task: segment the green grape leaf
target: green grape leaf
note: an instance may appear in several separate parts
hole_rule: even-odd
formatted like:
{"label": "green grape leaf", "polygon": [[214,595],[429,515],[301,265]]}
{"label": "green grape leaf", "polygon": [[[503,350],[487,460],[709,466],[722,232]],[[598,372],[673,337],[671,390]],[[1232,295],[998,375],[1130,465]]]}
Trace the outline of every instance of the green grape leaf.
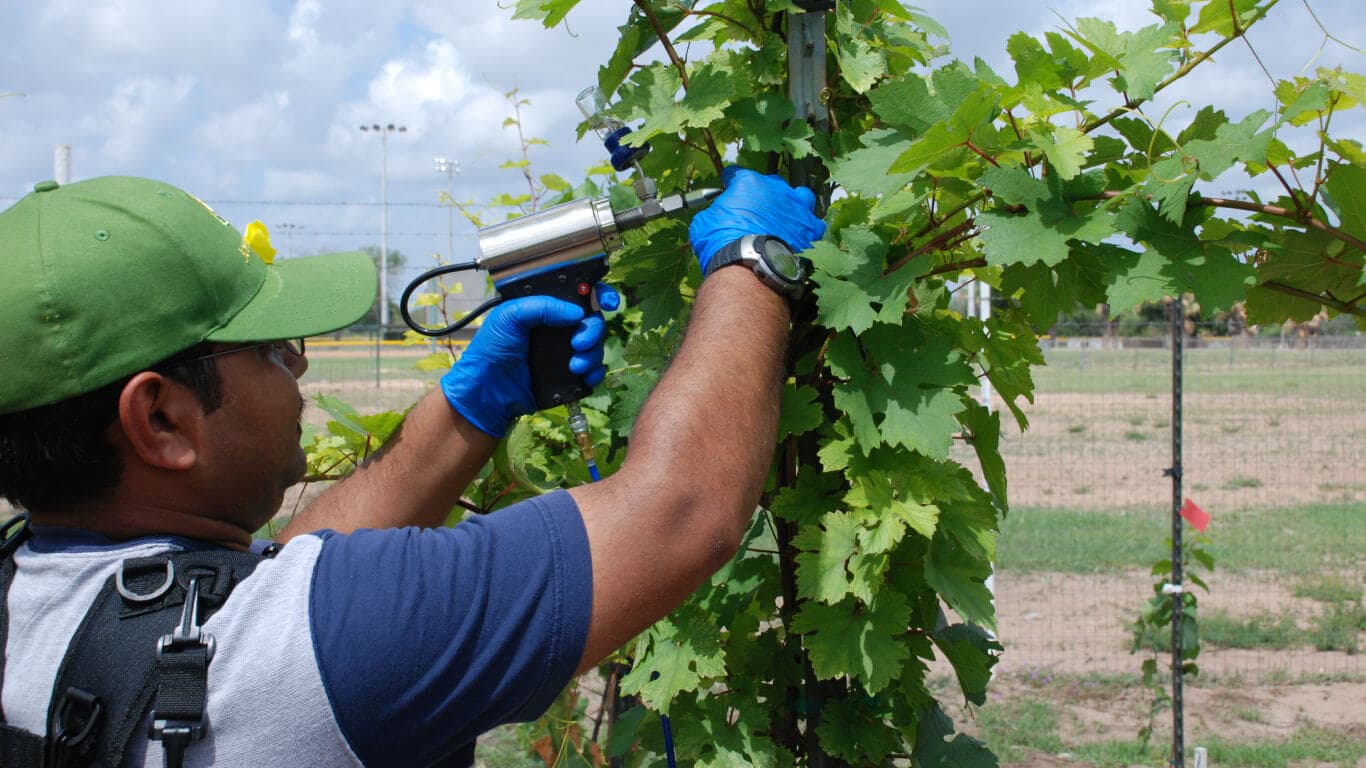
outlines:
{"label": "green grape leaf", "polygon": [[810,141],[814,135],[810,125],[804,121],[792,121],[795,110],[789,100],[773,93],[764,93],[752,99],[747,99],[736,104],[729,110],[729,115],[741,124],[741,137],[747,150],[758,152],[780,152],[795,158],[807,157],[815,151]]}
{"label": "green grape leaf", "polygon": [[996,505],[1003,510],[1007,509],[1007,477],[1005,465],[999,449],[1000,437],[1000,419],[998,414],[977,403],[972,403],[966,407],[960,418],[969,435],[969,439],[978,458],[984,479]]}
{"label": "green grape leaf", "polygon": [[1259,110],[1249,115],[1242,121],[1236,124],[1219,125],[1214,139],[1198,139],[1187,142],[1179,151],[1184,155],[1193,158],[1198,164],[1201,179],[1213,180],[1232,167],[1235,162],[1265,162],[1273,132],[1269,130],[1258,133],[1258,129],[1271,117],[1266,110]]}
{"label": "green grape leaf", "polygon": [[579,4],[579,0],[518,0],[513,19],[529,19],[541,21],[546,28],[551,28],[559,24],[572,9]]}
{"label": "green grape leaf", "polygon": [[545,478],[551,473],[542,449],[541,439],[529,419],[521,419],[514,423],[495,455],[495,466],[519,485],[537,495],[549,493],[555,489]]}
{"label": "green grape leaf", "polygon": [[1153,97],[1156,87],[1174,69],[1178,53],[1167,46],[1179,32],[1179,27],[1171,22],[1146,27],[1136,32],[1118,32],[1113,23],[1092,18],[1080,18],[1075,23],[1076,31],[1069,34],[1095,53],[1108,69],[1118,69],[1115,87],[1131,99],[1147,100]]}
{"label": "green grape leaf", "polygon": [[624,288],[630,304],[642,310],[640,325],[642,330],[649,331],[668,325],[684,315],[691,292],[680,286],[691,276],[701,276],[697,261],[682,245],[686,240],[686,229],[682,223],[672,220],[656,220],[643,228],[626,233],[624,248],[613,255],[611,279],[613,283]]}
{"label": "green grape leaf", "polygon": [[1275,92],[1279,101],[1283,106],[1280,116],[1280,121],[1297,126],[1305,125],[1314,120],[1329,107],[1331,96],[1328,85],[1320,81],[1310,81],[1299,77],[1294,82],[1282,81],[1278,83]]}
{"label": "green grape leaf", "polygon": [[1185,217],[1190,194],[1197,177],[1193,163],[1188,168],[1185,157],[1173,156],[1159,161],[1152,166],[1151,173],[1144,185],[1144,193],[1158,204],[1161,215],[1170,222],[1179,225]]}
{"label": "green grape leaf", "polygon": [[1255,12],[1260,0],[1228,0],[1228,2],[1210,2],[1202,8],[1196,23],[1190,30],[1192,34],[1211,33],[1226,37],[1231,36],[1238,30],[1245,29],[1247,23]]}
{"label": "green grape leaf", "polygon": [[987,686],[991,679],[991,670],[997,661],[997,655],[1004,649],[980,627],[963,624],[955,624],[937,629],[932,633],[931,638],[953,667],[967,701],[980,706],[985,705]]}
{"label": "green grape leaf", "polygon": [[1341,248],[1340,242],[1326,233],[1315,230],[1306,232],[1286,229],[1264,247],[1271,257],[1257,268],[1258,281],[1279,280],[1316,293],[1332,292],[1341,295],[1351,291],[1360,280],[1363,255],[1360,251],[1352,254],[1338,252]]}
{"label": "green grape leaf", "polygon": [[994,754],[982,743],[964,734],[955,735],[952,721],[940,708],[937,703],[930,703],[918,711],[915,745],[912,755],[912,762],[919,768],[998,768],[998,762]]}
{"label": "green grape leaf", "polygon": [[827,364],[835,375],[846,380],[835,387],[834,399],[837,407],[845,413],[852,428],[852,438],[865,455],[882,443],[876,415],[884,410],[886,399],[885,384],[874,389],[870,370],[859,349],[858,343],[853,336],[842,333],[834,338],[828,347]]}
{"label": "green grape leaf", "polygon": [[1190,14],[1194,0],[1153,0],[1153,12],[1165,21],[1183,25]]}
{"label": "green grape leaf", "polygon": [[963,408],[962,400],[954,393],[946,390],[928,391],[923,390],[915,395],[892,400],[887,403],[881,429],[884,442],[917,451],[933,458],[946,459],[952,447],[957,415]]}
{"label": "green grape leaf", "polygon": [[812,279],[818,284],[815,290],[818,300],[818,320],[822,326],[836,330],[850,329],[856,334],[861,334],[869,329],[877,321],[878,313],[873,307],[867,293],[855,284],[825,272],[815,272]]}
{"label": "green grape leaf", "polygon": [[809,471],[799,475],[795,486],[782,489],[775,497],[771,504],[772,513],[780,518],[802,526],[815,525],[826,515],[833,512],[839,504],[839,499],[831,495],[833,478],[828,478],[817,472]]}
{"label": "green grape leaf", "polygon": [[627,435],[632,431],[636,417],[657,382],[657,374],[649,372],[630,371],[613,376],[612,389],[616,398],[609,415],[608,428],[618,435]]}
{"label": "green grape leaf", "polygon": [[929,268],[924,262],[911,262],[889,275],[882,274],[887,258],[886,241],[869,227],[851,226],[840,231],[840,248],[828,242],[818,243],[804,254],[816,267],[812,278],[817,284],[818,318],[822,325],[835,330],[849,329],[860,335],[869,330],[876,321],[890,323],[898,321],[909,303],[909,291],[916,278]]}
{"label": "green grape leaf", "polygon": [[828,753],[854,765],[880,765],[886,755],[902,750],[902,742],[895,728],[885,721],[880,709],[853,698],[826,700],[821,710],[821,723],[817,730],[821,746]]}
{"label": "green grape leaf", "polygon": [[911,143],[896,132],[888,130],[873,130],[863,135],[862,140],[864,147],[853,151],[835,161],[832,168],[832,176],[835,182],[850,192],[874,198],[895,193],[910,183],[915,177],[915,173],[889,173],[888,169],[898,157],[907,151]]}
{"label": "green grape leaf", "polygon": [[798,596],[818,600],[830,604],[837,603],[850,592],[851,577],[847,568],[847,562],[857,549],[857,534],[854,520],[848,513],[832,512],[822,516],[820,524],[804,527],[792,543],[803,552],[796,556]]}
{"label": "green grape leaf", "polygon": [[985,586],[985,579],[992,574],[989,560],[976,558],[963,547],[956,537],[950,537],[942,529],[932,541],[929,554],[924,563],[925,579],[941,595],[945,602],[967,621],[995,630],[995,619],[991,593]]}
{"label": "green grape leaf", "polygon": [[638,737],[640,726],[648,711],[644,706],[636,705],[618,715],[610,725],[610,734],[604,747],[605,754],[609,757],[621,757],[626,755]]}
{"label": "green grape leaf", "polygon": [[[904,129],[914,136],[923,134],[936,124],[946,121],[952,115],[952,109],[939,99],[930,94],[929,85],[922,76],[910,71],[898,78],[887,80],[868,93],[872,110],[881,120],[884,125]],[[871,132],[863,137],[865,141],[875,134]]]}
{"label": "green grape leaf", "polygon": [[940,511],[937,506],[910,501],[894,500],[888,505],[889,518],[901,520],[909,528],[927,539],[932,539],[937,528]]}
{"label": "green grape leaf", "polygon": [[1325,186],[1327,194],[1326,200],[1329,206],[1339,218],[1343,230],[1359,239],[1366,240],[1366,167],[1344,164],[1340,164],[1332,167]]}
{"label": "green grape leaf", "polygon": [[863,608],[851,597],[835,605],[807,601],[792,621],[792,631],[801,634],[815,673],[820,680],[847,676],[859,682],[870,693],[877,693],[898,676],[910,653],[903,639],[911,615],[905,597],[894,590],[882,589],[871,607]]}
{"label": "green grape leaf", "polygon": [[1013,61],[1018,81],[1022,84],[1028,83],[1050,91],[1059,89],[1070,83],[1065,69],[1059,66],[1058,58],[1050,53],[1037,39],[1023,32],[1017,32],[1007,40],[1007,50]]}
{"label": "green grape leaf", "polygon": [[869,90],[877,80],[886,74],[886,62],[883,56],[863,39],[846,39],[835,45],[834,50],[836,59],[840,68],[840,75],[856,93],[863,93]]}
{"label": "green grape leaf", "polygon": [[1129,237],[1148,246],[1133,269],[1117,277],[1110,291],[1112,308],[1133,306],[1133,298],[1150,301],[1155,297],[1193,292],[1206,312],[1228,308],[1245,297],[1248,285],[1253,282],[1253,267],[1239,260],[1223,245],[1202,241],[1194,231],[1167,221],[1142,200],[1130,199],[1117,217],[1119,226]]}
{"label": "green grape leaf", "polygon": [[797,387],[794,383],[789,382],[784,384],[778,433],[778,440],[783,440],[789,435],[801,434],[819,427],[824,421],[824,415],[818,399],[818,391],[808,386]]}
{"label": "green grape leaf", "polygon": [[994,198],[1009,205],[1031,207],[1050,197],[1050,191],[1046,185],[1021,168],[991,167],[978,178],[978,185],[991,191]]}
{"label": "green grape leaf", "polygon": [[1086,155],[1094,148],[1094,142],[1089,136],[1073,128],[1058,126],[1052,129],[1051,136],[1038,131],[1031,131],[1030,135],[1034,142],[1044,153],[1050,163],[1062,179],[1067,180],[1076,177],[1085,163]]}
{"label": "green grape leaf", "polygon": [[1124,138],[1133,149],[1146,155],[1155,155],[1164,154],[1176,148],[1175,142],[1163,131],[1154,129],[1145,121],[1135,118],[1116,118],[1111,124]]}
{"label": "green grape leaf", "polygon": [[1069,253],[1068,236],[1057,229],[1046,226],[1038,216],[1027,214],[1010,214],[988,211],[979,215],[978,222],[986,228],[980,236],[988,264],[996,266],[1028,265],[1038,263],[1053,266],[1063,261]]}
{"label": "green grape leaf", "polygon": [[622,693],[639,696],[649,707],[667,715],[674,698],[679,692],[697,690],[707,679],[723,676],[726,671],[723,649],[719,641],[719,630],[699,611],[686,612],[686,626],[676,625],[672,619],[661,620],[645,632],[633,669],[621,679]]}

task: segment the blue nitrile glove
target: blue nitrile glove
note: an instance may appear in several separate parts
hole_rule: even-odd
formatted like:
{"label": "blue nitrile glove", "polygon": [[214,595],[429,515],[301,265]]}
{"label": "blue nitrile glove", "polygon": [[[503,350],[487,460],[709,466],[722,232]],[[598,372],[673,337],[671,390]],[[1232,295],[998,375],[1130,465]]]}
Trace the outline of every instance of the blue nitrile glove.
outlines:
{"label": "blue nitrile glove", "polygon": [[[490,311],[478,332],[453,366],[441,379],[441,388],[449,404],[475,427],[494,437],[501,438],[515,418],[536,411],[528,364],[530,332],[540,326],[563,327],[578,325],[570,343],[576,353],[570,359],[569,371],[584,378],[588,386],[594,386],[604,379],[603,349],[606,327],[602,316],[596,312],[586,316],[583,309],[572,303],[545,296],[532,296],[503,302]],[[599,307],[612,312],[620,306],[620,295],[610,286],[599,284],[596,290]]]}
{"label": "blue nitrile glove", "polygon": [[735,166],[728,166],[721,175],[726,189],[712,204],[694,217],[689,228],[690,239],[704,274],[716,252],[726,245],[747,235],[766,235],[780,238],[795,251],[805,250],[824,235],[826,224],[814,216],[815,196],[812,191],[803,187],[794,188],[779,176],[762,174]]}

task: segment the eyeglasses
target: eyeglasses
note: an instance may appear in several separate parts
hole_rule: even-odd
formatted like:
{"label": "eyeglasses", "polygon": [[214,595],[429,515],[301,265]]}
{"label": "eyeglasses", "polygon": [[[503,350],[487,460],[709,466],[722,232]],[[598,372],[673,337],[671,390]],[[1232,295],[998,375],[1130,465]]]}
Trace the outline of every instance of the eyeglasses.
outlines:
{"label": "eyeglasses", "polygon": [[246,344],[228,349],[189,358],[185,362],[210,359],[247,350],[268,347],[273,358],[282,363],[286,352],[297,357],[303,357],[305,353],[305,339],[300,338],[296,339],[279,340]]}

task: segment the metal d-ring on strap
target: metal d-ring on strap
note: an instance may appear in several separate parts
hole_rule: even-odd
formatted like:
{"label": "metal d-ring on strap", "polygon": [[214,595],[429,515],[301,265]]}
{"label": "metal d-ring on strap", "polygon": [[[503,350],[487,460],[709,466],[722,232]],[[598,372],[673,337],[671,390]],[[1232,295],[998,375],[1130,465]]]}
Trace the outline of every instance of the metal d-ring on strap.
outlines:
{"label": "metal d-ring on strap", "polygon": [[136,593],[127,588],[124,577],[127,560],[120,561],[115,578],[115,586],[118,593],[126,600],[136,603],[150,602],[163,596],[175,582],[174,573],[174,566],[169,558],[165,561],[166,575],[165,581],[156,589],[151,592],[142,594]]}

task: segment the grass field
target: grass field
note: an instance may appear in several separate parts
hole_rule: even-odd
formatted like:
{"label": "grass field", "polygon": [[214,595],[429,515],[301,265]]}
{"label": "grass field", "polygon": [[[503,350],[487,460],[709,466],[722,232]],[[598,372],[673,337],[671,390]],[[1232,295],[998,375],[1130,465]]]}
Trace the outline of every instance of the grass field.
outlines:
{"label": "grass field", "polygon": [[[997,551],[1001,570],[1091,572],[1145,568],[1171,551],[1166,543],[1171,533],[1169,510],[1103,512],[1038,508],[1017,508],[1006,518]],[[1359,569],[1366,549],[1366,515],[1360,505],[1322,504],[1301,507],[1220,511],[1208,530],[1209,549],[1221,570],[1271,570],[1299,576],[1334,570]]]}

